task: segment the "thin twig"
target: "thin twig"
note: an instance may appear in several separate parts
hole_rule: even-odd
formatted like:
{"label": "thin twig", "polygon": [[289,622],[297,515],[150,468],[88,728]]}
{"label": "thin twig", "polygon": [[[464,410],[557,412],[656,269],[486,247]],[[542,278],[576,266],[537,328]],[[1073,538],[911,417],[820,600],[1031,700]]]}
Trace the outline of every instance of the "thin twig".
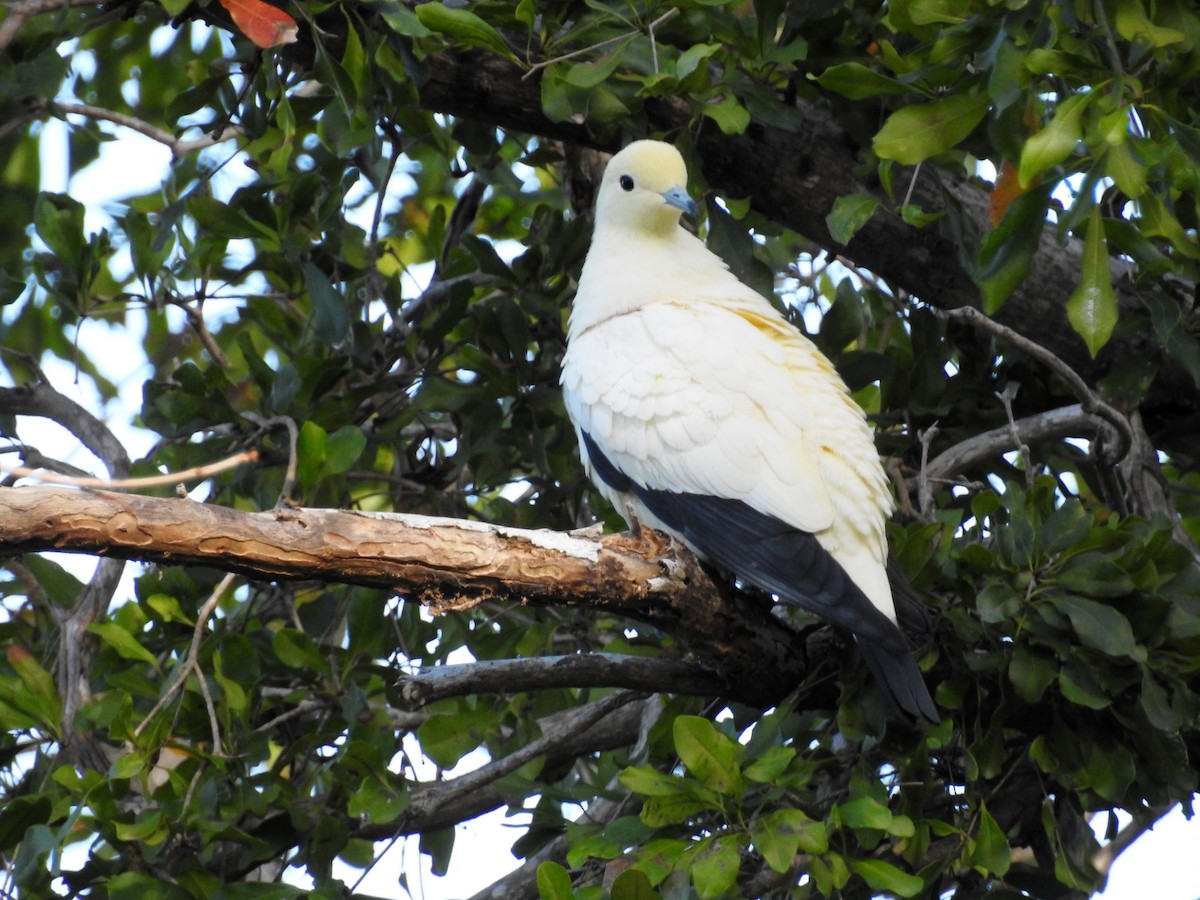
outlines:
{"label": "thin twig", "polygon": [[918,488],[918,507],[922,516],[928,516],[933,504],[933,492],[929,485],[930,480],[928,464],[929,448],[933,440],[939,432],[938,424],[935,422],[928,428],[919,432],[918,436],[921,444],[921,464]]}
{"label": "thin twig", "polygon": [[1099,397],[1079,374],[1053,352],[996,321],[973,307],[964,306],[951,310],[943,311],[939,314],[951,320],[964,321],[1006,341],[1046,365],[1066,381],[1079,400],[1084,411],[1101,417],[1115,428],[1122,438],[1126,449],[1133,442],[1133,431],[1127,418]]}
{"label": "thin twig", "polygon": [[[169,301],[174,305],[183,310],[188,321],[215,364],[223,370],[228,370],[231,366],[229,359],[220,348],[209,329],[198,306],[193,306],[179,297],[172,296]],[[203,303],[200,299],[197,303]]]}
{"label": "thin twig", "polygon": [[283,484],[274,508],[279,510],[290,504],[292,494],[298,471],[298,426],[293,418],[286,416],[277,416],[269,418],[262,417],[256,413],[247,412],[242,415],[263,431],[281,425],[287,430],[289,443],[288,463]]}
{"label": "thin twig", "polygon": [[[612,44],[635,37],[643,31],[639,29],[634,29],[626,33],[553,58],[536,63],[522,76],[522,80],[527,79],[539,71],[552,65],[599,49]],[[678,8],[672,8],[648,24],[646,28],[653,40],[653,30],[661,25],[678,13]]]}
{"label": "thin twig", "polygon": [[78,487],[117,490],[131,490],[177,484],[181,482],[203,479],[246,463],[258,461],[258,452],[254,448],[214,463],[200,466],[174,473],[136,478],[109,479],[61,475],[41,469],[33,469],[22,466],[7,467],[0,465],[0,472],[16,477],[28,477],[43,482]]}
{"label": "thin twig", "polygon": [[1010,383],[1004,390],[996,393],[1005,410],[1009,429],[1013,442],[1022,461],[1025,472],[1027,489],[1032,489],[1035,479],[1029,447],[1022,439],[1013,414],[1012,403],[1013,390],[1014,386]]}
{"label": "thin twig", "polygon": [[134,731],[134,738],[138,737],[147,726],[172,698],[177,693],[182,689],[191,674],[195,674],[207,707],[212,735],[214,755],[222,754],[219,725],[212,698],[199,665],[200,648],[207,624],[220,601],[237,576],[230,572],[221,580],[199,612],[188,653],[181,666],[178,677]]}

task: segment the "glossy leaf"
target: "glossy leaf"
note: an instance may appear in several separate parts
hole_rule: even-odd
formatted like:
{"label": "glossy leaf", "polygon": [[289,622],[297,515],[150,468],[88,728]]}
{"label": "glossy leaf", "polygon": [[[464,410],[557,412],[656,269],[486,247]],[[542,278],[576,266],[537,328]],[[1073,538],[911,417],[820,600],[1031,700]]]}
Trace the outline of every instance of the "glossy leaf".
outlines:
{"label": "glossy leaf", "polygon": [[927,103],[903,107],[891,115],[874,138],[873,149],[880,158],[891,160],[907,165],[914,165],[953,148],[973,131],[987,113],[989,102],[987,96],[973,96],[968,94],[950,96]]}
{"label": "glossy leaf", "polygon": [[1094,358],[1111,337],[1118,318],[1116,293],[1113,287],[1107,243],[1104,233],[1104,225],[1099,207],[1094,207],[1088,224],[1079,283],[1067,301],[1067,314],[1073,328],[1084,340],[1091,354]]}
{"label": "glossy leaf", "polygon": [[1084,113],[1092,94],[1073,94],[1059,104],[1048,124],[1028,139],[1022,148],[1019,166],[1020,185],[1027,187],[1046,172],[1066,161],[1082,138]]}
{"label": "glossy leaf", "polygon": [[673,725],[675,748],[689,772],[708,787],[720,793],[728,794],[740,791],[742,786],[741,770],[739,765],[740,751],[738,744],[725,734],[721,733],[711,721],[697,716],[678,716]]}

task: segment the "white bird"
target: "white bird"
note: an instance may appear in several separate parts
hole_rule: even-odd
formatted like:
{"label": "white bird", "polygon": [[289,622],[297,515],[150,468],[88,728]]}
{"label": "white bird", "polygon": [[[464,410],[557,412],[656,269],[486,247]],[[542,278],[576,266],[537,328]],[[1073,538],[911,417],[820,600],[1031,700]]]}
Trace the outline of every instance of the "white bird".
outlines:
{"label": "white bird", "polygon": [[561,383],[566,407],[577,431],[584,466],[597,487],[634,528],[639,522],[672,534],[707,562],[853,633],[866,663],[895,705],[912,717],[938,722],[938,714],[898,622],[889,577],[885,522],[894,505],[867,420],[829,360],[769,303],[730,272],[724,262],[679,224],[681,213],[695,214],[682,155],[670,144],[646,140],[631,143],[609,161],[598,193],[593,236],[570,316]]}

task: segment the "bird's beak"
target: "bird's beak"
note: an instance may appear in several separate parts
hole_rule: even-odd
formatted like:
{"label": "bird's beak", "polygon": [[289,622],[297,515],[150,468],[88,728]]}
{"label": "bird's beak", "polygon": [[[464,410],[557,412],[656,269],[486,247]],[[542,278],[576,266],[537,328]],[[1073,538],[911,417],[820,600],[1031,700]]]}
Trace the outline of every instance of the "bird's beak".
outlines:
{"label": "bird's beak", "polygon": [[694,218],[698,213],[698,208],[696,203],[687,192],[685,188],[680,187],[676,187],[662,193],[662,196],[668,205],[678,208]]}

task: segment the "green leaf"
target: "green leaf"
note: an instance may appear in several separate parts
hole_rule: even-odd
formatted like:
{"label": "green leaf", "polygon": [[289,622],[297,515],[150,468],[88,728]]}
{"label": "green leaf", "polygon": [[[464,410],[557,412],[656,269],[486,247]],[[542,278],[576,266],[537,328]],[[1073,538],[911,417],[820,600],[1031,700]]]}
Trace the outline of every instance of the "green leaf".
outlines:
{"label": "green leaf", "polygon": [[1013,291],[1027,276],[1035,253],[1040,245],[1040,238],[1046,215],[1047,189],[1039,189],[1022,194],[1011,203],[1005,216],[998,226],[986,235],[980,249],[978,280],[984,311],[990,315],[997,312]]}
{"label": "green leaf", "polygon": [[1031,703],[1039,701],[1047,688],[1054,680],[1058,672],[1058,661],[1049,654],[1036,651],[1026,644],[1019,644],[1014,649],[1010,658],[1008,669],[1008,676],[1020,698]]}
{"label": "green leaf", "polygon": [[562,865],[552,861],[547,861],[538,866],[536,875],[538,893],[540,900],[572,900],[575,896],[570,875]]}
{"label": "green leaf", "polygon": [[1074,151],[1082,136],[1082,119],[1084,110],[1093,94],[1087,93],[1073,94],[1059,105],[1050,122],[1040,131],[1030,137],[1022,148],[1019,166],[1019,180],[1022,187],[1026,187],[1047,171],[1065,161]]}
{"label": "green leaf", "polygon": [[852,828],[867,828],[884,831],[888,831],[892,826],[893,815],[888,807],[868,796],[862,796],[836,806],[837,816],[841,823]]}
{"label": "green leaf", "polygon": [[37,234],[60,262],[74,273],[78,273],[82,263],[82,249],[86,244],[83,233],[85,207],[76,200],[64,194],[42,192],[37,198],[33,212],[33,220]]}
{"label": "green leaf", "polygon": [[702,108],[703,115],[713,119],[724,134],[729,135],[738,135],[743,133],[751,120],[750,114],[735,96],[728,94],[716,104],[705,104]]}
{"label": "green leaf", "polygon": [[0,812],[0,851],[6,852],[20,843],[25,832],[33,826],[48,823],[51,812],[51,804],[46,796],[39,794],[9,796]]}
{"label": "green leaf", "polygon": [[158,670],[158,663],[154,656],[144,647],[137,640],[132,634],[117,624],[111,623],[98,623],[88,626],[87,630],[100,637],[103,642],[114,649],[121,658],[147,663]]}
{"label": "green leaf", "polygon": [[1121,658],[1133,657],[1136,649],[1136,643],[1129,620],[1118,611],[1097,601],[1075,596],[1059,596],[1052,599],[1053,606],[1068,616],[1074,630],[1084,645],[1101,651],[1108,655]]}
{"label": "green leaf", "polygon": [[679,80],[683,80],[693,73],[701,64],[721,49],[719,44],[711,43],[695,44],[680,55],[675,64],[675,75]]}
{"label": "green leaf", "polygon": [[610,893],[611,900],[659,900],[660,894],[654,890],[650,880],[645,873],[638,869],[631,868],[621,872],[613,882]]}
{"label": "green leaf", "polygon": [[1183,42],[1188,38],[1185,33],[1176,29],[1157,25],[1148,18],[1142,0],[1124,0],[1115,5],[1115,13],[1113,17],[1113,24],[1119,35],[1128,41],[1142,40],[1155,47],[1163,47]]}
{"label": "green leaf", "polygon": [[690,868],[690,872],[698,894],[702,900],[708,900],[728,895],[733,892],[740,866],[740,852],[737,838],[731,835],[725,835],[710,840],[695,855]]}
{"label": "green leaf", "polygon": [[751,840],[769,866],[779,874],[789,870],[797,853],[801,850],[811,854],[822,854],[828,851],[828,838],[824,824],[811,819],[798,809],[779,809],[756,821],[751,827]]}
{"label": "green leaf", "polygon": [[[105,886],[105,896],[111,900],[188,900],[189,894],[178,886],[134,871],[126,871],[116,875],[108,880]],[[120,836],[122,827],[119,823],[115,826]],[[214,895],[214,900],[225,900],[218,895]],[[137,838],[125,838],[133,841]]]}
{"label": "green leaf", "polygon": [[881,73],[874,69],[857,62],[848,62],[835,65],[828,68],[818,76],[808,75],[823,87],[854,100],[859,100],[873,97],[908,93],[912,92],[913,88],[896,79]]}
{"label": "green leaf", "polygon": [[698,716],[679,716],[674,720],[673,729],[675,748],[690,773],[709,788],[723,794],[735,794],[741,791],[743,782],[738,760],[742,749],[732,738],[724,734],[709,720]]}
{"label": "green leaf", "polygon": [[905,872],[888,862],[876,859],[849,860],[849,868],[863,878],[872,889],[887,891],[902,897],[914,897],[924,889],[924,881],[919,877]]}
{"label": "green leaf", "polygon": [[874,139],[873,147],[877,156],[907,165],[913,165],[950,149],[970,134],[986,114],[990,102],[988,97],[961,94],[947,97],[928,103],[907,106],[898,110],[890,116]]}
{"label": "green leaf", "polygon": [[305,421],[300,428],[297,440],[297,475],[301,487],[308,488],[315,484],[324,468],[326,457],[327,434],[321,426],[311,421]]}
{"label": "green leaf", "polygon": [[23,712],[36,714],[44,725],[55,735],[59,734],[62,712],[61,701],[57,692],[54,679],[25,648],[11,643],[6,650],[7,661],[13,668],[21,683],[29,693],[20,707]]}
{"label": "green leaf", "polygon": [[368,779],[350,796],[346,811],[352,817],[361,818],[370,823],[377,824],[395,821],[408,807],[411,801],[411,793],[398,791],[376,779]]}
{"label": "green leaf", "polygon": [[1079,283],[1067,301],[1067,314],[1072,327],[1084,340],[1093,359],[1111,336],[1118,318],[1118,303],[1112,284],[1107,243],[1099,205],[1093,207],[1088,225],[1082,261],[1082,269]]}
{"label": "green leaf", "polygon": [[979,824],[971,859],[972,864],[984,874],[1004,877],[1011,865],[1011,849],[1005,835],[987,809],[981,802]]}
{"label": "green leaf", "polygon": [[434,32],[440,33],[464,45],[489,50],[516,62],[516,58],[495,28],[475,13],[463,7],[448,7],[440,2],[427,2],[415,6],[415,12],[422,25]]}
{"label": "green leaf", "polygon": [[294,669],[313,669],[319,672],[328,672],[328,665],[324,657],[313,641],[307,634],[292,628],[281,628],[273,635],[272,648],[274,653],[283,664]]}
{"label": "green leaf", "polygon": [[784,773],[796,755],[794,747],[777,745],[769,748],[756,760],[744,768],[743,773],[745,778],[761,783],[768,783],[772,782]]}
{"label": "green leaf", "polygon": [[1147,186],[1147,166],[1136,157],[1130,141],[1124,141],[1108,148],[1104,153],[1103,160],[1105,174],[1112,178],[1120,190],[1131,199],[1138,199],[1144,194]]}
{"label": "green leaf", "polygon": [[306,287],[312,300],[314,312],[313,323],[316,336],[324,343],[335,346],[340,345],[345,339],[349,331],[350,320],[347,302],[315,264],[307,260],[301,265]]}
{"label": "green leaf", "polygon": [[690,788],[683,779],[665,774],[649,766],[627,767],[620,772],[618,779],[623,786],[637,794],[644,796],[670,796],[688,793]]}
{"label": "green leaf", "polygon": [[367,442],[366,437],[361,429],[353,425],[345,425],[328,436],[325,445],[325,460],[322,474],[337,475],[346,472],[357,462]]}
{"label": "green leaf", "polygon": [[643,805],[640,817],[645,824],[655,828],[685,823],[697,814],[720,807],[715,798],[706,799],[690,793],[682,795],[649,797]]}
{"label": "green leaf", "polygon": [[879,201],[874,197],[862,193],[838,197],[831,211],[826,217],[826,223],[834,240],[842,244],[848,244],[853,237],[869,220],[879,205]]}

